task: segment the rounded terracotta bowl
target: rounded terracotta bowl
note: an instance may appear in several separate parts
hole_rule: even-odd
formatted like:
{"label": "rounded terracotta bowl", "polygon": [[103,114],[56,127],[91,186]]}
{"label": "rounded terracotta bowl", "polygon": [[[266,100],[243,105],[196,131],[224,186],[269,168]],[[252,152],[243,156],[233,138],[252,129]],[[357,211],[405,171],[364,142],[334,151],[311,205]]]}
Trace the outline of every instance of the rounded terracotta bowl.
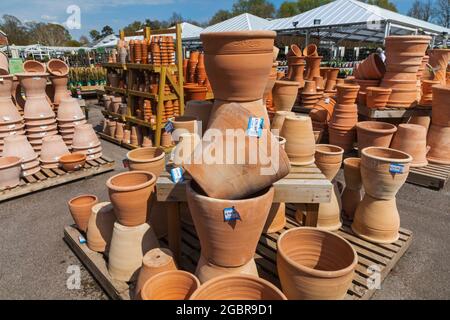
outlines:
{"label": "rounded terracotta bowl", "polygon": [[59,162],[62,168],[66,171],[70,172],[79,170],[84,167],[86,160],[87,156],[85,154],[79,153],[70,153],[72,154],[68,154],[61,156]]}

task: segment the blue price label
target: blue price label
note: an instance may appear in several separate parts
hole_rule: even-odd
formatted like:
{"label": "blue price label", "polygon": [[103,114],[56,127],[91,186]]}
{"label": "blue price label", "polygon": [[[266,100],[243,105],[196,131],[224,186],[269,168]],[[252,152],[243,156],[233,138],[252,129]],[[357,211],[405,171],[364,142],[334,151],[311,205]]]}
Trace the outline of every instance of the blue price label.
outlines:
{"label": "blue price label", "polygon": [[224,221],[227,222],[233,221],[242,220],[239,214],[235,208],[233,207],[231,208],[225,208],[224,211]]}
{"label": "blue price label", "polygon": [[183,182],[184,181],[183,172],[182,168],[178,167],[177,168],[173,168],[170,173],[171,173],[172,181],[175,183]]}
{"label": "blue price label", "polygon": [[82,244],[86,244],[87,242],[87,241],[84,237],[80,235],[79,238],[79,243]]}
{"label": "blue price label", "polygon": [[174,127],[172,122],[170,121],[169,120],[165,126],[165,131],[168,133],[172,133],[174,131]]}
{"label": "blue price label", "polygon": [[404,165],[402,164],[391,164],[390,167],[390,173],[399,174],[404,173]]}
{"label": "blue price label", "polygon": [[264,127],[264,118],[260,118],[250,117],[249,119],[247,131],[247,135],[249,136],[256,137],[260,138],[262,134],[262,131]]}

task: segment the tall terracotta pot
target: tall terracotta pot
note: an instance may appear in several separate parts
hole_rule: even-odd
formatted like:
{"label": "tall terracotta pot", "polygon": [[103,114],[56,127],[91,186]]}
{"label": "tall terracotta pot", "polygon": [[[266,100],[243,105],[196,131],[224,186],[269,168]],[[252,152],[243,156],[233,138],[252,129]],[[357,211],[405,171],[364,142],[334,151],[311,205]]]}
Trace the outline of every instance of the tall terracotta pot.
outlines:
{"label": "tall terracotta pot", "polygon": [[344,168],[345,188],[342,195],[342,206],[343,214],[348,220],[353,220],[354,215],[357,208],[362,199],[361,194],[362,183],[361,172],[360,168],[361,162],[360,158],[348,158],[344,160]]}
{"label": "tall terracotta pot", "polygon": [[312,123],[310,117],[298,116],[294,117],[286,116],[280,135],[286,139],[285,149],[291,163],[295,165],[308,165],[314,163],[315,145],[315,140],[312,128]]}
{"label": "tall terracotta pot", "polygon": [[213,107],[213,103],[209,101],[189,101],[186,105],[185,112],[184,116],[192,117],[196,117],[198,120],[200,126],[201,123],[202,133],[203,134],[206,132],[211,113]]}
{"label": "tall terracotta pot", "polygon": [[157,274],[146,281],[141,291],[142,300],[188,300],[191,296],[200,286],[199,280],[192,274],[185,271],[175,270]]}
{"label": "tall terracotta pot", "polygon": [[273,98],[275,106],[277,111],[291,111],[297,98],[298,91],[299,87],[299,83],[292,81],[283,81],[277,80],[273,89]]}
{"label": "tall terracotta pot", "polygon": [[94,205],[91,210],[91,214],[88,222],[87,233],[87,244],[89,248],[94,251],[102,253],[109,251],[114,225],[116,218],[114,214],[114,210],[112,205],[108,202],[103,202]]}
{"label": "tall terracotta pot", "polygon": [[305,56],[306,64],[306,79],[308,80],[312,80],[316,77],[320,77],[320,64],[322,60],[323,57],[319,56],[307,56],[306,58]]}
{"label": "tall terracotta pot", "polygon": [[357,79],[370,80],[381,80],[383,77],[386,70],[385,64],[379,55],[375,53],[373,53],[359,65],[355,72],[355,76]]}
{"label": "tall terracotta pot", "polygon": [[427,131],[424,127],[420,125],[410,124],[400,124],[391,144],[391,148],[402,151],[412,156],[413,159],[410,166],[413,167],[420,167],[427,166],[428,162],[426,157],[429,149],[427,146]]}
{"label": "tall terracotta pot", "polygon": [[283,290],[289,300],[337,300],[344,299],[353,279],[358,259],[357,253],[349,242],[340,236],[332,233],[314,228],[294,228],[282,234],[278,240],[277,267]]}
{"label": "tall terracotta pot", "polygon": [[397,127],[392,124],[384,122],[370,121],[361,121],[363,122],[358,122],[356,126],[357,128],[358,148],[360,152],[365,148],[373,146],[378,147],[383,147],[387,148],[390,146],[392,139],[394,135],[397,131]]}

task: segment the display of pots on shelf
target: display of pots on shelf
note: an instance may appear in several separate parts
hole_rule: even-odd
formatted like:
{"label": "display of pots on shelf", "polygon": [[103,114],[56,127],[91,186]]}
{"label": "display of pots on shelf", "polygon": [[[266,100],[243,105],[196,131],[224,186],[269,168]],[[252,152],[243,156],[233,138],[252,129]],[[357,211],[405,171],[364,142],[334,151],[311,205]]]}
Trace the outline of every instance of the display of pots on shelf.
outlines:
{"label": "display of pots on shelf", "polygon": [[224,275],[210,280],[199,287],[191,296],[190,300],[245,300],[264,301],[287,300],[284,294],[275,286],[266,280],[254,276],[244,275]]}
{"label": "display of pots on shelf", "polygon": [[354,248],[347,240],[336,234],[314,228],[304,228],[291,229],[280,236],[277,245],[277,267],[283,291],[287,298],[291,300],[340,300],[344,298],[353,281],[358,260],[358,256]]}
{"label": "display of pots on shelf", "polygon": [[199,280],[192,274],[185,271],[174,270],[157,274],[146,281],[142,288],[141,293],[142,300],[188,300],[191,296],[200,286]]}
{"label": "display of pots on shelf", "polygon": [[356,123],[357,131],[358,147],[359,151],[363,150],[364,148],[373,146],[378,147],[383,147],[388,148],[391,144],[392,139],[394,135],[397,131],[397,127],[392,124],[384,122],[372,121],[364,121]]}
{"label": "display of pots on shelf", "polygon": [[361,192],[362,185],[361,170],[360,171],[361,159],[359,158],[348,158],[344,160],[344,170],[345,188],[342,194],[342,209],[344,217],[352,221],[357,208],[362,199]]}
{"label": "display of pots on shelf", "polygon": [[273,100],[277,111],[291,111],[297,98],[298,91],[300,83],[292,81],[283,81],[277,80],[275,83],[273,90]]}
{"label": "display of pots on shelf", "polygon": [[69,210],[76,224],[78,229],[83,232],[86,232],[87,230],[89,220],[92,213],[92,207],[98,203],[98,198],[94,195],[82,195],[76,197],[68,201]]}
{"label": "display of pots on shelf", "polygon": [[0,190],[13,188],[19,185],[22,171],[22,166],[21,168],[22,160],[20,157],[14,156],[2,156],[0,159]]}

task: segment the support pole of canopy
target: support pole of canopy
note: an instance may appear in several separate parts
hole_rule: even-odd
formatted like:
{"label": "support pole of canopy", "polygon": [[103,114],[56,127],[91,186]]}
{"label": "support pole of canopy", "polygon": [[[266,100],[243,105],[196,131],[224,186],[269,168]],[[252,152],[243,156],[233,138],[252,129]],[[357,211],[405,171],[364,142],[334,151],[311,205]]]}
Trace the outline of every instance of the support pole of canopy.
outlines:
{"label": "support pole of canopy", "polygon": [[309,30],[306,30],[305,37],[305,47],[309,45],[310,39],[310,35]]}

